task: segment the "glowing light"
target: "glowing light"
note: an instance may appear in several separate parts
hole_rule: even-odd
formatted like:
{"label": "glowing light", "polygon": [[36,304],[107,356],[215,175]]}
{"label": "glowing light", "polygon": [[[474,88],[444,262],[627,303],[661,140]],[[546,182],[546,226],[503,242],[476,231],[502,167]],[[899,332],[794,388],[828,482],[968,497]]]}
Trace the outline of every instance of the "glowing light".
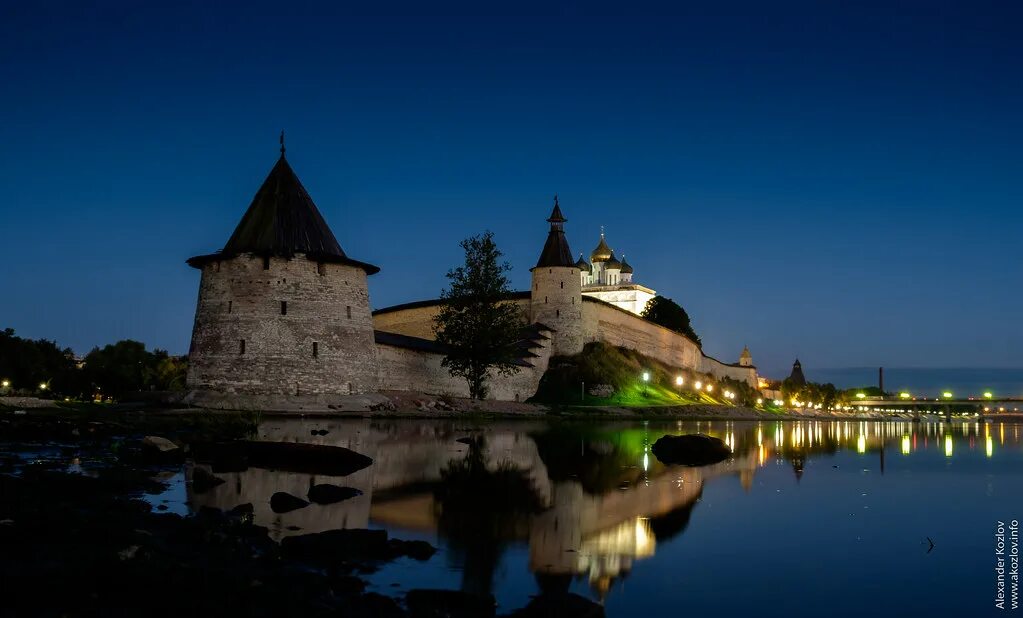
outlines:
{"label": "glowing light", "polygon": [[706,387],[706,389],[708,392],[712,392],[714,387],[712,384],[708,384]]}
{"label": "glowing light", "polygon": [[901,399],[908,399],[911,397],[910,393],[907,392],[903,392],[899,395]]}
{"label": "glowing light", "polygon": [[856,393],[856,397],[860,399],[863,399],[867,396],[863,393],[861,392],[857,392],[859,393]]}
{"label": "glowing light", "polygon": [[911,447],[910,436],[904,435],[901,441],[901,450],[903,455],[908,455],[911,451]]}
{"label": "glowing light", "polygon": [[987,391],[983,393],[983,395],[984,397],[989,399],[993,397],[993,396],[992,392],[988,391]]}
{"label": "glowing light", "polygon": [[759,405],[763,404],[763,399],[761,398],[757,398],[756,400],[756,404]]}
{"label": "glowing light", "polygon": [[44,383],[40,383],[39,388],[41,390],[45,390],[49,387],[48,386],[44,381]]}
{"label": "glowing light", "polygon": [[777,406],[781,406],[785,403],[783,402],[785,401],[777,399],[775,400],[774,401],[774,405]]}
{"label": "glowing light", "polygon": [[642,380],[645,382],[648,382],[650,378],[650,376],[649,372],[643,372],[642,376]]}
{"label": "glowing light", "polygon": [[953,393],[949,391],[946,391],[942,393],[942,394],[944,398],[951,398],[953,397]]}
{"label": "glowing light", "polygon": [[696,381],[694,385],[696,389],[700,389],[702,388],[702,384],[700,381]]}
{"label": "glowing light", "polygon": [[944,448],[946,457],[951,457],[953,453],[953,443],[951,433],[945,435]]}
{"label": "glowing light", "polygon": [[681,386],[684,384],[684,380],[682,376],[677,376],[675,381],[676,385]]}
{"label": "glowing light", "polygon": [[0,382],[0,386],[3,386],[1,387],[7,389],[10,385],[10,384],[9,380],[2,380],[4,381]]}
{"label": "glowing light", "polygon": [[986,454],[988,458],[992,457],[993,453],[993,441],[992,437],[989,433],[985,438]]}
{"label": "glowing light", "polygon": [[866,449],[866,442],[865,435],[860,434],[857,439],[857,449],[858,453],[865,453]]}

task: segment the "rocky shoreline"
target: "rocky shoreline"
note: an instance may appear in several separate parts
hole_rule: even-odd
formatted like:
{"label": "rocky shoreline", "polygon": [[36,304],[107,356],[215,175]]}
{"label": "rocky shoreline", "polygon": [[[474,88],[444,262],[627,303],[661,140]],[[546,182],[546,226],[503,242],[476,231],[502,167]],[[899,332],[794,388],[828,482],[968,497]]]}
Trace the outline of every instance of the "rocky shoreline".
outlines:
{"label": "rocky shoreline", "polygon": [[[411,590],[396,598],[367,590],[365,575],[394,559],[429,560],[437,550],[425,542],[394,539],[381,530],[342,529],[290,536],[276,543],[264,527],[253,524],[251,503],[224,511],[207,507],[185,516],[167,512],[164,504],[152,505],[152,497],[167,489],[163,478],[191,464],[193,491],[201,491],[201,483],[217,484],[217,467],[264,466],[285,469],[321,469],[338,476],[371,464],[372,460],[345,448],[287,443],[262,443],[245,441],[255,421],[241,417],[229,423],[220,415],[203,422],[174,417],[109,413],[110,420],[38,410],[22,414],[0,413],[0,547],[0,578],[6,585],[0,600],[0,614],[13,616],[208,615],[283,616],[495,616],[495,598],[452,590]],[[601,606],[567,592],[540,595],[511,616],[604,615]],[[353,495],[340,486],[310,487],[310,500],[343,500]],[[196,461],[207,462],[214,472],[197,473]],[[145,435],[156,427],[165,432],[163,436]]]}

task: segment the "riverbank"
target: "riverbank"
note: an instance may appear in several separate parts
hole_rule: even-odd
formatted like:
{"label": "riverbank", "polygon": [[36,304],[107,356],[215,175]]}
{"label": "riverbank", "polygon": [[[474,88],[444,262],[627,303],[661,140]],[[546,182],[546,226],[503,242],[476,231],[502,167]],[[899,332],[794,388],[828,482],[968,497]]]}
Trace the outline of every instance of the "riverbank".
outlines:
{"label": "riverbank", "polygon": [[[482,401],[402,391],[383,391],[369,395],[321,397],[246,396],[238,395],[182,393],[114,404],[101,404],[48,400],[30,397],[0,397],[0,413],[98,416],[127,414],[144,416],[154,420],[163,417],[236,417],[383,418],[406,418],[413,419],[458,418],[527,419],[550,418],[722,420],[812,420],[875,421],[912,421],[916,418],[913,412],[894,413],[797,409],[759,409],[740,406],[704,404],[632,406],[563,405],[487,400]],[[997,413],[987,415],[953,418],[957,420],[1001,420],[1007,422],[1023,422],[1023,414]],[[941,415],[925,414],[919,420],[944,421]]]}

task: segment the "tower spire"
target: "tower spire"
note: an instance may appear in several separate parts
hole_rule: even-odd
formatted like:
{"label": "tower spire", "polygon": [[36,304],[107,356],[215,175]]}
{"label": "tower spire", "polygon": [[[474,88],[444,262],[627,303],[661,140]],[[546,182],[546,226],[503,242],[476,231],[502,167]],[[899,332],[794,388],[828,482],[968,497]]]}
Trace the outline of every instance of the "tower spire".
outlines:
{"label": "tower spire", "polygon": [[282,128],[280,135],[279,142],[280,140],[280,149],[281,157],[283,158],[285,154],[285,142],[284,131]]}

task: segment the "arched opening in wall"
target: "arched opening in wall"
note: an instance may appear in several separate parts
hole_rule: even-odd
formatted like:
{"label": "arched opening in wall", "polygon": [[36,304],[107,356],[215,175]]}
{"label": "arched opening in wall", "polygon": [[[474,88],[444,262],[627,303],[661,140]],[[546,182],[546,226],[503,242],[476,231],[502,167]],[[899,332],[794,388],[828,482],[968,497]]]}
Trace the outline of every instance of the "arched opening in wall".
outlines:
{"label": "arched opening in wall", "polygon": [[347,386],[348,386],[348,393],[349,395],[354,394],[354,390],[353,385],[350,381]]}
{"label": "arched opening in wall", "polygon": [[244,355],[246,351],[246,342],[244,339],[240,339],[239,342],[239,353],[240,355]]}
{"label": "arched opening in wall", "polygon": [[264,256],[263,259],[263,270],[269,270],[270,268],[270,257],[268,256]]}
{"label": "arched opening in wall", "polygon": [[562,280],[560,283],[560,288],[563,289],[564,289],[564,283]]}
{"label": "arched opening in wall", "polygon": [[545,304],[548,303],[548,298],[549,297],[545,296]]}
{"label": "arched opening in wall", "polygon": [[228,302],[227,311],[228,313],[232,313],[233,307],[233,301],[229,300]]}
{"label": "arched opening in wall", "polygon": [[322,276],[326,275],[327,270],[326,265],[327,264],[321,263],[317,263],[317,271],[318,275]]}
{"label": "arched opening in wall", "polygon": [[221,267],[221,263],[218,261],[214,263],[214,272],[219,272]]}
{"label": "arched opening in wall", "polygon": [[571,304],[575,305],[574,304],[574,301],[575,297],[573,296],[571,300]]}
{"label": "arched opening in wall", "polygon": [[346,306],[346,314],[348,319],[351,319],[352,317],[352,310],[351,306]]}
{"label": "arched opening in wall", "polygon": [[287,315],[287,301],[281,301],[280,304],[280,311],[281,315]]}
{"label": "arched opening in wall", "polygon": [[556,312],[556,317],[560,317],[560,309],[557,309]]}
{"label": "arched opening in wall", "polygon": [[318,357],[318,342],[313,342],[312,345],[312,354],[313,358]]}

